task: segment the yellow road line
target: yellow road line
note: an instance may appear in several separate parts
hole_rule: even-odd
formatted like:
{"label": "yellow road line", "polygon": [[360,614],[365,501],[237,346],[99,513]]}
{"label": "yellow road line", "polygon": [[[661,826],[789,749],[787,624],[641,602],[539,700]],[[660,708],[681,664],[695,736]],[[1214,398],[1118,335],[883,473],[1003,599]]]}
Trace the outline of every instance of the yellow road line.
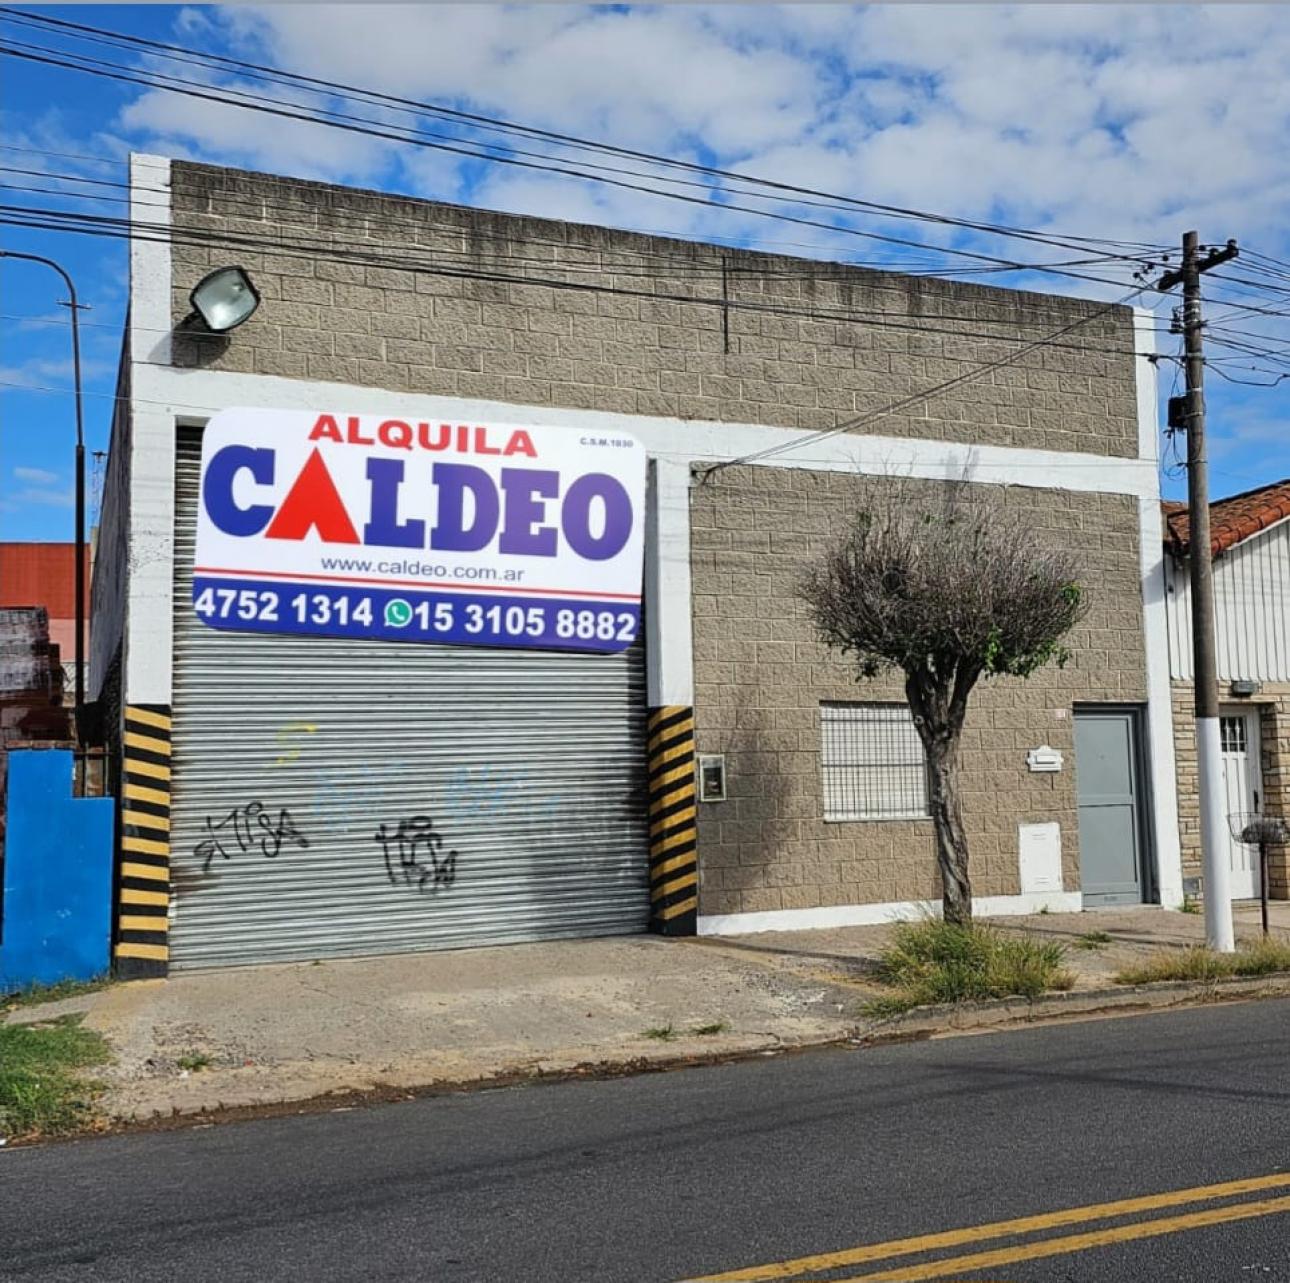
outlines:
{"label": "yellow road line", "polygon": [[1137,1222],[1117,1227],[1066,1236],[951,1258],[916,1266],[905,1266],[838,1280],[842,1283],[915,1283],[921,1280],[943,1279],[947,1274],[959,1274],[1051,1256],[1081,1252],[1096,1248],[1290,1211],[1290,1195],[1279,1198],[1231,1205],[1177,1216]]}
{"label": "yellow road line", "polygon": [[759,1283],[879,1260],[1060,1227],[1290,1186],[1290,1173],[1281,1173],[1085,1206],[912,1237],[704,1276],[691,1283]]}

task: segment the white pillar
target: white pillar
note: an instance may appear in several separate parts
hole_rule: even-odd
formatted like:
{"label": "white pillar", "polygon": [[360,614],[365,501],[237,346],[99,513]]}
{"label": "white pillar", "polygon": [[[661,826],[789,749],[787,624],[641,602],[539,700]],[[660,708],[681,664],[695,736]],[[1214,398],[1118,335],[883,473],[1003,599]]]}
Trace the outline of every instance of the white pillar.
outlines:
{"label": "white pillar", "polygon": [[646,535],[645,590],[646,658],[649,707],[690,706],[693,702],[693,659],[690,548],[690,466],[688,462],[655,457],[650,464]]}
{"label": "white pillar", "polygon": [[1222,765],[1219,718],[1197,718],[1196,723],[1202,852],[1204,905],[1207,943],[1216,951],[1230,953],[1235,949],[1230,888],[1229,848]]}

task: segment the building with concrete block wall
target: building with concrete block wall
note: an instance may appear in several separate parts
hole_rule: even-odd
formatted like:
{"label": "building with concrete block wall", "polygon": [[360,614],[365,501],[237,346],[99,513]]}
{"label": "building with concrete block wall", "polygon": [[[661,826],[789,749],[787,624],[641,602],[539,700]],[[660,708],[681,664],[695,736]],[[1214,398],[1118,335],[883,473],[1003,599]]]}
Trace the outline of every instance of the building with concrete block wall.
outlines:
{"label": "building with concrete block wall", "polygon": [[[1071,639],[1071,663],[977,688],[965,735],[962,779],[979,911],[1002,913],[1181,898],[1158,488],[1152,318],[1129,308],[745,251],[138,156],[131,163],[136,217],[170,232],[132,244],[130,329],[99,544],[92,679],[120,743],[119,787],[149,793],[122,840],[123,892],[165,886],[153,931],[117,934],[117,960],[125,972],[633,930],[724,932],[886,920],[939,901],[931,819],[924,813],[839,818],[822,777],[822,737],[829,718],[898,739],[902,688],[891,678],[863,684],[814,638],[793,585],[873,487],[901,487],[917,502],[960,477],[1025,515],[1035,539],[1074,550],[1086,569],[1091,611]],[[642,641],[620,658],[225,634],[194,621],[189,590],[201,425],[229,407],[389,415],[412,421],[549,426],[573,433],[630,433],[649,454]],[[460,858],[452,886],[410,897],[373,845],[372,831],[415,811]],[[251,320],[220,340],[191,332],[189,293],[206,272],[234,262],[248,271],[263,299]],[[306,846],[210,856],[213,828],[250,801],[289,819]],[[724,758],[725,800],[699,800],[694,763]],[[809,441],[806,434],[864,415],[862,427]],[[490,711],[507,725],[498,741],[474,729]],[[868,768],[851,758],[829,766],[854,784]],[[1091,824],[1099,840],[1082,853],[1079,830]],[[776,456],[708,470],[777,447]]]}
{"label": "building with concrete block wall", "polygon": [[[1220,731],[1232,896],[1241,900],[1260,895],[1259,851],[1238,839],[1242,822],[1233,817],[1262,814],[1283,819],[1290,817],[1290,481],[1284,480],[1212,503],[1211,518],[1217,671],[1220,690]],[[1175,723],[1179,817],[1185,891],[1195,900],[1203,897],[1197,757],[1194,714],[1189,523],[1185,504],[1163,504],[1166,557],[1166,596]],[[1273,899],[1290,899],[1290,850],[1274,845],[1267,850],[1269,893]]]}

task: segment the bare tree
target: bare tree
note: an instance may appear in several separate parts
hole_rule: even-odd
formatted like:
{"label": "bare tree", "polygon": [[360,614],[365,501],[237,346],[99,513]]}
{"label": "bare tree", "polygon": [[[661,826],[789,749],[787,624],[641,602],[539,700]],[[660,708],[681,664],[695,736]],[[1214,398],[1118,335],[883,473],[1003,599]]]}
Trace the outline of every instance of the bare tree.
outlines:
{"label": "bare tree", "polygon": [[927,757],[931,814],[934,822],[945,920],[966,925],[972,914],[969,856],[958,779],[960,744],[969,695],[980,678],[1002,675],[1026,677],[1048,662],[1064,664],[1069,656],[1059,641],[1084,614],[1085,604],[1073,555],[1036,541],[1034,529],[1005,509],[998,498],[960,481],[940,486],[938,498],[919,504],[904,485],[888,483],[857,511],[846,535],[805,574],[799,589],[823,643],[856,659],[859,681],[895,668],[903,672],[906,696]]}

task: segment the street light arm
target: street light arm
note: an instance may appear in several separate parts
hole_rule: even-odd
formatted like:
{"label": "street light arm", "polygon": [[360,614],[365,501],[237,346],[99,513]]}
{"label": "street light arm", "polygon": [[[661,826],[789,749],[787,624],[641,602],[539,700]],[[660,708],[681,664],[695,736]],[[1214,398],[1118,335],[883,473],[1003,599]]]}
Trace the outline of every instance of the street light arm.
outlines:
{"label": "street light arm", "polygon": [[78,314],[80,307],[76,290],[72,277],[59,263],[43,256],[22,252],[0,249],[0,259],[7,258],[25,260],[42,264],[57,272],[62,279],[69,293],[72,328],[74,365],[76,374],[76,398],[77,446],[83,448],[83,422],[80,377],[79,335]]}
{"label": "street light arm", "polygon": [[[68,291],[70,304],[74,375],[76,435],[75,460],[75,556],[74,579],[75,605],[75,707],[78,741],[81,736],[84,706],[85,628],[85,464],[82,381],[79,330],[79,301],[72,277],[60,264],[50,258],[30,253],[0,249],[0,257],[35,262],[49,267],[60,276]],[[84,785],[84,755],[78,757],[82,790]]]}

